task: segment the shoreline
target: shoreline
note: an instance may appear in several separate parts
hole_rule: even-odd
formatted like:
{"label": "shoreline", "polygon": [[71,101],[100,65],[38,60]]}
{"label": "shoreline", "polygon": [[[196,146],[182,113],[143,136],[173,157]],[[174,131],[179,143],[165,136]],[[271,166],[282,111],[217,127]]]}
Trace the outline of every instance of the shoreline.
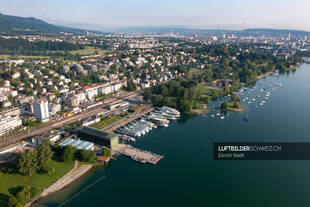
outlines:
{"label": "shoreline", "polygon": [[46,189],[37,196],[27,203],[24,207],[28,207],[30,206],[39,200],[48,196],[54,193],[63,189],[71,184],[86,173],[93,168],[93,165],[78,165],[78,161],[75,161],[75,166],[67,173],[53,184]]}
{"label": "shoreline", "polygon": [[261,75],[257,76],[257,80],[259,80],[269,76],[273,74],[275,72],[268,72],[266,73],[265,73]]}

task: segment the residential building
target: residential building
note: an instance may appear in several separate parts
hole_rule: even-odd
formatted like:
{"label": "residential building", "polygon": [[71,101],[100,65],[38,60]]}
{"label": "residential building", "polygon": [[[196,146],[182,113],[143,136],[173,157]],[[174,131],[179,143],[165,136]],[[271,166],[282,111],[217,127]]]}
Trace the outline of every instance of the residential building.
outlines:
{"label": "residential building", "polygon": [[37,120],[43,121],[47,121],[49,118],[49,111],[48,104],[47,100],[41,99],[36,101],[33,104],[34,116],[35,116]]}
{"label": "residential building", "polygon": [[16,128],[20,126],[22,126],[22,120],[17,116],[14,117],[10,116],[4,116],[0,117],[0,136],[2,136],[8,133]]}

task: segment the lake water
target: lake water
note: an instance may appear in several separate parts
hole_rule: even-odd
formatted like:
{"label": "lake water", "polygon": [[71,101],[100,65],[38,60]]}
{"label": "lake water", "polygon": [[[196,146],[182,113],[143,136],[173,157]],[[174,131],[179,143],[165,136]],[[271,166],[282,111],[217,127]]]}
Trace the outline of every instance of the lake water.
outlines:
{"label": "lake water", "polygon": [[[210,117],[217,112],[208,112],[207,117],[197,116],[184,116],[179,120],[171,123],[168,128],[155,129],[145,136],[139,139],[134,145],[140,148],[161,154],[165,156],[156,166],[138,163],[126,157],[119,157],[118,161],[114,161],[107,167],[98,167],[66,189],[56,193],[36,204],[37,207],[52,207],[63,206],[67,207],[80,206],[93,206],[134,207],[183,206],[251,207],[276,207],[309,206],[310,200],[310,161],[213,161],[213,142],[284,142],[288,141],[299,142],[310,142],[310,65],[302,65],[294,72],[277,77],[273,76],[268,77],[259,83],[254,91],[248,90],[247,95],[241,95],[242,98],[260,94],[260,90],[271,84],[283,84],[274,91],[270,90],[272,94],[263,106],[259,106],[260,100],[256,100],[257,104],[243,102],[246,111],[237,114],[229,113],[223,120],[218,116]],[[243,121],[243,117],[249,117],[250,122]]]}

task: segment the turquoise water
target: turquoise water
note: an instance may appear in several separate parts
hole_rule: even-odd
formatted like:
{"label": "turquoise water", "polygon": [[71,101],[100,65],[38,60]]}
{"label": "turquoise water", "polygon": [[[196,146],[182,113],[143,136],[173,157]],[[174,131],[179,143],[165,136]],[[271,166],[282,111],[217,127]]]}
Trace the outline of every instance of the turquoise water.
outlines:
{"label": "turquoise water", "polygon": [[[256,142],[267,141],[271,142],[292,141],[310,142],[310,65],[302,65],[297,71],[280,77],[270,76],[257,85],[256,91],[268,83],[280,83],[284,85],[271,92],[270,99],[261,107],[256,108],[257,104],[245,104],[245,111],[237,114],[229,113],[222,121],[217,115],[213,118],[209,115],[216,112],[208,112],[207,117],[197,116],[184,116],[179,120],[170,124],[168,128],[155,129],[137,141],[134,145],[140,148],[161,154],[165,156],[156,166],[137,163],[126,157],[120,157],[117,161],[113,161],[109,167],[98,167],[69,187],[39,202],[34,206],[41,207],[45,206],[50,207],[63,206],[67,207],[80,206],[133,206],[137,207],[154,206],[183,206],[256,207],[274,207],[309,206],[310,200],[310,161],[215,161],[212,156],[213,142],[231,142],[235,141]],[[246,115],[251,121],[246,123],[242,120]],[[103,179],[95,183],[99,178]]]}

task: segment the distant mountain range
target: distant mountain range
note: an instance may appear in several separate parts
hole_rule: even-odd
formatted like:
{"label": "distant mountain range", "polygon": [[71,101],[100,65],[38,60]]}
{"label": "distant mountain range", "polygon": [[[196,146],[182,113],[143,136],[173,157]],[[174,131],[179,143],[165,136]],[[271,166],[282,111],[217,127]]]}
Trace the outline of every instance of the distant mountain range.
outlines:
{"label": "distant mountain range", "polygon": [[53,25],[46,22],[42,20],[31,17],[26,18],[24,17],[13,16],[9,15],[5,15],[0,13],[0,34],[32,34],[53,33],[58,33],[62,32],[75,33],[84,33],[87,31],[85,30],[66,27]]}
{"label": "distant mountain range", "polygon": [[[125,27],[115,28],[109,32],[137,33],[158,33],[156,34],[165,33],[172,33],[189,34],[198,33],[206,35],[214,35],[224,33],[236,34],[241,35],[252,35],[256,36],[261,35],[287,35],[290,33],[293,35],[306,36],[310,36],[310,32],[306,31],[296,30],[270,29],[260,29],[262,28],[254,29],[237,30],[213,29],[200,29],[192,28],[184,26],[139,26],[135,27]],[[15,34],[54,34],[62,32],[72,33],[79,34],[85,34],[86,30],[84,29],[79,29],[51,24],[46,22],[42,20],[31,17],[26,18],[17,16],[5,15],[0,13],[0,35],[6,34],[10,35]],[[90,32],[96,32],[95,30]]]}

